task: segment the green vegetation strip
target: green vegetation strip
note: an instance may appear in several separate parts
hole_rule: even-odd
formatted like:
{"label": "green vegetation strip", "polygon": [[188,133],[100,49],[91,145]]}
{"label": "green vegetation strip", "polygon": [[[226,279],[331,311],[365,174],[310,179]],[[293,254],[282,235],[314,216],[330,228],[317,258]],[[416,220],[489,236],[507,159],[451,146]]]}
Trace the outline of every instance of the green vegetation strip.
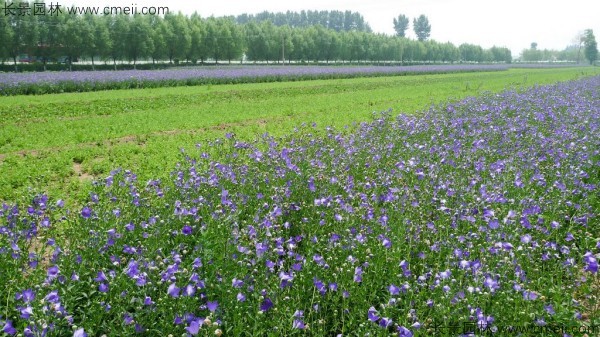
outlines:
{"label": "green vegetation strip", "polygon": [[512,69],[506,72],[470,73],[309,81],[146,89],[48,95],[7,97],[0,99],[0,200],[15,199],[33,186],[51,196],[69,196],[75,200],[87,196],[91,179],[104,176],[117,167],[133,170],[142,181],[152,178],[166,179],[180,157],[182,149],[190,149],[203,140],[221,137],[227,132],[234,132],[239,139],[253,139],[265,132],[275,135],[282,135],[305,123],[315,122],[320,126],[349,126],[369,119],[373,112],[393,109],[394,113],[410,113],[428,109],[430,105],[475,95],[485,91],[498,91],[513,87],[517,89],[587,76],[600,73],[597,67],[559,69]]}

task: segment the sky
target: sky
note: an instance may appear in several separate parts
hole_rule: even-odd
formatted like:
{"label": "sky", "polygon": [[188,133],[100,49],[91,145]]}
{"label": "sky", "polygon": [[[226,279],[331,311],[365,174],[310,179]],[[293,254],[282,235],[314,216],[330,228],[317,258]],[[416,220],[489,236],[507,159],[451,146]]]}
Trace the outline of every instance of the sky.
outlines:
{"label": "sky", "polygon": [[432,27],[430,38],[439,42],[451,42],[457,46],[463,43],[471,43],[487,48],[494,46],[510,48],[515,58],[524,49],[529,48],[532,42],[536,42],[539,49],[549,49],[562,50],[566,47],[575,43],[577,36],[587,29],[593,29],[596,39],[600,43],[600,0],[505,0],[499,1],[477,0],[344,0],[307,0],[295,1],[273,0],[218,0],[206,1],[172,0],[168,1],[150,0],[74,0],[74,4],[80,6],[136,6],[168,6],[171,11],[178,11],[190,15],[196,10],[202,17],[259,13],[265,11],[278,12],[308,10],[349,10],[361,13],[375,33],[394,34],[392,19],[400,14],[408,16],[411,22],[407,36],[415,39],[412,29],[412,19],[422,14],[427,16]]}

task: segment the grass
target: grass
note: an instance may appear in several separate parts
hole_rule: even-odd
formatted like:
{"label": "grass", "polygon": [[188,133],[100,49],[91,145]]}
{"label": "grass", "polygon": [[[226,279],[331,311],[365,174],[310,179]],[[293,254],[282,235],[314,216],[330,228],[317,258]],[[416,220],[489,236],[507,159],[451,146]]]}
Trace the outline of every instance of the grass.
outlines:
{"label": "grass", "polygon": [[52,196],[69,194],[76,200],[88,195],[90,179],[107,175],[114,168],[121,167],[134,170],[142,181],[152,178],[166,178],[174,163],[179,158],[181,149],[191,149],[200,141],[223,136],[225,132],[234,132],[239,139],[254,139],[265,131],[276,136],[286,134],[303,123],[309,122],[340,127],[368,120],[374,111],[393,109],[395,113],[413,113],[418,110],[428,109],[430,105],[480,94],[485,91],[499,91],[511,87],[520,88],[566,80],[599,73],[598,68],[569,68],[565,69],[513,69],[503,72],[447,74],[270,83],[124,90],[32,96],[7,97],[0,99],[0,200],[11,200],[34,186]]}

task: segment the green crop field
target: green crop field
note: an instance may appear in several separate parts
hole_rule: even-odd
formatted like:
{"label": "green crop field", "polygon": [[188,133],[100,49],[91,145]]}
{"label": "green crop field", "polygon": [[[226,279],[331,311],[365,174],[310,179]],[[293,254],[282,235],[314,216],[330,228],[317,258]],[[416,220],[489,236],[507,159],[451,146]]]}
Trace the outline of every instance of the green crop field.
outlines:
{"label": "green crop field", "polygon": [[316,123],[320,127],[327,126],[342,127],[369,120],[374,112],[392,109],[394,113],[416,113],[427,109],[432,105],[476,95],[488,91],[495,92],[509,88],[522,88],[567,80],[600,73],[597,67],[555,69],[515,69],[499,72],[491,72],[322,80],[291,82],[184,87],[7,97],[0,99],[0,200],[12,200],[32,189],[54,196],[68,197],[74,201],[88,195],[92,179],[106,176],[112,169],[121,168],[133,170],[142,182],[151,178],[167,178],[177,161],[181,159],[181,149],[190,149],[202,141],[224,136],[226,132],[235,133],[237,138],[251,140],[266,132],[274,136],[286,134],[305,123]]}
{"label": "green crop field", "polygon": [[505,71],[185,87],[6,97],[0,101],[0,336],[381,336],[424,337],[462,329],[462,335],[527,336],[597,336],[599,324],[600,205],[600,68],[582,68],[514,69]]}

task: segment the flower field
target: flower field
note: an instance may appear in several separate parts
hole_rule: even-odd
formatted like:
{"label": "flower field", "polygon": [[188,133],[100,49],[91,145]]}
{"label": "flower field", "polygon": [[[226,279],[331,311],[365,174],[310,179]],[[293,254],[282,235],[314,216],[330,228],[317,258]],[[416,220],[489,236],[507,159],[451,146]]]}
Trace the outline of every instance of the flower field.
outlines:
{"label": "flower field", "polygon": [[515,335],[524,330],[577,336],[579,331],[600,329],[598,260],[600,251],[600,76],[519,91],[506,91],[437,106],[416,116],[379,113],[352,132],[308,124],[283,138],[264,135],[255,142],[240,141],[233,135],[198,145],[195,153],[186,151],[172,172],[170,181],[138,181],[134,173],[120,168],[96,183],[87,204],[74,208],[40,194],[27,203],[3,203],[0,212],[0,327],[5,334],[29,336],[52,335],[228,336],[343,335],[398,336]]}
{"label": "flower field", "polygon": [[190,85],[229,83],[248,83],[316,79],[320,79],[417,74],[429,74],[486,71],[499,71],[509,69],[506,65],[467,65],[388,66],[238,66],[185,68],[161,70],[96,71],[5,73],[0,73],[0,96],[28,94],[40,94],[64,92],[80,92],[113,89],[148,88]]}

